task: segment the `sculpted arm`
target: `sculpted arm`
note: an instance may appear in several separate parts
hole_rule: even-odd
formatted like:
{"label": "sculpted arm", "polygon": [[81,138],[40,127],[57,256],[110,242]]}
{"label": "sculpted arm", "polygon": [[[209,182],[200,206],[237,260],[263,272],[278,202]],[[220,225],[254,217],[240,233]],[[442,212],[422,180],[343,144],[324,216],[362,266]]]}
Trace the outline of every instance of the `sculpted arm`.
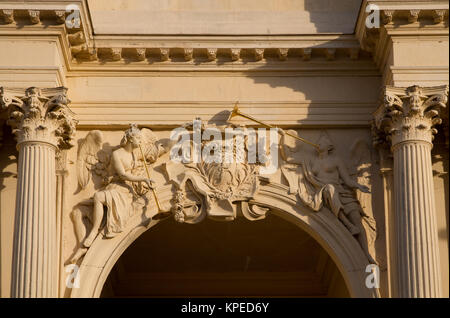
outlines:
{"label": "sculpted arm", "polygon": [[280,152],[282,159],[288,163],[297,164],[297,165],[301,165],[303,163],[299,160],[297,160],[291,156],[287,155],[290,154],[293,150],[293,148],[289,147],[285,142],[286,135],[284,131],[285,130],[279,129],[281,135],[280,146]]}
{"label": "sculpted arm", "polygon": [[121,155],[118,151],[114,151],[112,154],[111,161],[113,167],[118,176],[123,180],[134,182],[144,182],[148,179],[147,178],[139,176],[135,176],[126,172],[120,157]]}
{"label": "sculpted arm", "polygon": [[340,176],[346,185],[352,188],[356,188],[361,190],[363,192],[370,193],[370,192],[369,188],[363,185],[361,185],[352,179],[349,174],[344,164],[341,160],[337,159],[336,165],[337,165],[339,172]]}

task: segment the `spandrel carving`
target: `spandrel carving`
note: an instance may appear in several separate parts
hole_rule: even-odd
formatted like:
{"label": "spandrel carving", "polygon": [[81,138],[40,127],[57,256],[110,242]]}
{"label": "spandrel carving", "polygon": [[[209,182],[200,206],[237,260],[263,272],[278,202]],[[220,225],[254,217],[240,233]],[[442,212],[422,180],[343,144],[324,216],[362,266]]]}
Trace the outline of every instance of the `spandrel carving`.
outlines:
{"label": "spandrel carving", "polygon": [[94,175],[102,179],[104,186],[89,199],[77,205],[72,213],[76,234],[79,241],[79,248],[68,262],[76,262],[87,250],[100,232],[107,238],[111,238],[122,232],[131,218],[140,213],[144,213],[152,201],[150,190],[154,189],[156,183],[145,174],[145,164],[154,162],[169,149],[170,145],[158,140],[150,129],[139,129],[133,123],[124,135],[119,146],[114,147],[110,153],[102,149],[103,141],[103,134],[97,130],[89,132],[85,139],[81,141],[78,152],[77,165],[77,171],[78,183],[81,189],[85,188]]}
{"label": "spandrel carving", "polygon": [[[92,131],[79,143],[77,166],[78,185],[83,190],[94,179],[98,189],[89,200],[78,203],[72,214],[80,247],[70,261],[74,262],[85,253],[100,232],[104,238],[111,238],[124,231],[129,220],[139,214],[145,216],[145,211],[159,205],[156,195],[152,195],[156,184],[147,177],[146,166],[142,158],[149,164],[154,163],[163,153],[170,152],[160,162],[160,172],[165,181],[159,181],[157,191],[164,188],[165,194],[170,196],[170,214],[177,222],[195,224],[207,218],[220,221],[232,221],[239,217],[254,221],[264,219],[271,209],[277,209],[272,204],[258,202],[258,196],[263,187],[285,189],[279,182],[262,173],[262,169],[273,161],[272,154],[281,155],[280,167],[274,172],[287,180],[289,187],[285,195],[290,201],[295,193],[299,205],[306,206],[315,212],[323,213],[322,208],[327,207],[356,239],[370,262],[375,263],[371,253],[376,237],[376,226],[371,208],[370,179],[370,149],[363,139],[358,139],[349,148],[351,161],[345,162],[334,153],[334,146],[327,134],[323,132],[315,144],[296,135],[295,131],[274,130],[281,134],[281,141],[275,132],[275,141],[271,137],[262,144],[276,142],[275,151],[266,147],[259,148],[259,132],[241,125],[230,124],[221,126],[202,123],[198,118],[197,124],[191,123],[179,127],[187,136],[188,155],[176,148],[181,139],[163,143],[148,129],[139,130],[134,126],[127,130],[120,146],[107,146],[100,131]],[[199,160],[195,162],[195,129],[199,130]],[[208,130],[214,130],[220,142],[209,133],[203,138]],[[227,129],[235,130],[231,139],[226,137]],[[173,153],[180,153],[180,160],[174,160]],[[256,142],[258,147],[251,146]],[[304,148],[310,149],[305,153]]]}
{"label": "spandrel carving", "polygon": [[[284,131],[280,130],[282,135],[280,143],[280,152],[284,161],[281,167],[282,172],[289,184],[289,193],[298,195],[300,201],[314,211],[319,212],[325,206],[334,214],[357,240],[371,263],[376,263],[369,251],[369,243],[373,244],[376,234],[376,224],[371,212],[367,213],[365,207],[369,198],[364,195],[371,192],[366,184],[367,172],[361,164],[364,160],[356,159],[356,173],[358,182],[351,177],[345,163],[333,153],[334,147],[328,135],[323,131],[317,142],[318,148],[314,155],[309,156],[301,152],[298,147],[290,147],[285,138],[290,138]],[[360,150],[356,144],[351,151],[355,154]],[[295,130],[289,133],[296,134]]]}

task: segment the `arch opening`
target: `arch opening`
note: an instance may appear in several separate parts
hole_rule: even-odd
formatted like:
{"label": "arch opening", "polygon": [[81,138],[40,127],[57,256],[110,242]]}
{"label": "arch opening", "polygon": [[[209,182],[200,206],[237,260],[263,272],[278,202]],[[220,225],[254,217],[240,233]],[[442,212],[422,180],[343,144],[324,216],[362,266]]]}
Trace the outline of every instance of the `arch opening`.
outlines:
{"label": "arch opening", "polygon": [[176,223],[173,219],[166,220],[142,234],[125,250],[115,263],[106,280],[100,295],[102,297],[168,297],[187,296],[191,297],[230,296],[335,297],[349,297],[350,293],[344,278],[334,261],[321,245],[310,235],[296,225],[274,214],[269,214],[266,219],[254,222],[241,218],[231,222],[221,222],[206,220],[194,225]]}
{"label": "arch opening", "polygon": [[[152,231],[160,227],[168,226],[169,228],[161,231],[168,235],[181,232],[182,227],[174,227],[182,225],[189,229],[197,230],[204,226],[213,235],[217,233],[215,227],[222,226],[238,229],[240,222],[247,222],[252,229],[245,233],[250,233],[266,222],[266,230],[258,236],[253,235],[260,239],[258,246],[264,246],[264,239],[271,237],[267,234],[284,231],[271,229],[275,217],[283,220],[290,225],[294,232],[304,231],[303,235],[308,235],[318,244],[313,249],[323,249],[338,269],[345,284],[338,285],[345,286],[350,296],[368,298],[379,297],[379,290],[372,288],[368,288],[365,284],[367,276],[366,268],[368,261],[357,241],[331,212],[325,209],[317,213],[310,211],[298,205],[295,197],[287,195],[287,186],[270,184],[262,187],[252,203],[269,208],[271,211],[266,220],[252,222],[238,219],[230,223],[213,222],[205,220],[196,225],[182,224],[171,224],[172,220],[143,220],[141,216],[136,216],[130,223],[126,230],[112,239],[105,239],[99,236],[94,242],[80,264],[80,288],[74,289],[70,292],[70,297],[99,297],[105,295],[107,286],[106,281],[116,263],[132,244],[142,236],[151,236]],[[151,248],[140,251],[151,255]],[[171,197],[170,191],[167,191],[166,196]],[[164,246],[165,242],[154,242]],[[295,242],[294,238],[285,242]],[[242,265],[242,261],[236,263]],[[300,251],[299,255],[304,255]]]}

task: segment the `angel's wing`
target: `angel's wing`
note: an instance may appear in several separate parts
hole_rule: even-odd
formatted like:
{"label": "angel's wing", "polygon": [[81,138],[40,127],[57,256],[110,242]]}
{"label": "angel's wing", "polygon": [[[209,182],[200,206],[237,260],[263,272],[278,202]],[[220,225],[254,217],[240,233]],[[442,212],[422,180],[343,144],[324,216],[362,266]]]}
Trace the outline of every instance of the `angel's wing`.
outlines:
{"label": "angel's wing", "polygon": [[[366,186],[371,190],[371,152],[366,140],[358,139],[353,145],[350,152],[351,160],[350,174],[355,178],[358,183]],[[373,247],[376,237],[376,223],[373,215],[372,204],[372,198],[371,194],[356,190],[358,200],[361,206],[363,214],[363,224],[367,232],[369,247]]]}
{"label": "angel's wing", "polygon": [[141,130],[142,140],[142,147],[146,160],[147,163],[151,163],[155,162],[158,158],[161,152],[161,150],[158,145],[157,143],[158,139],[151,129],[146,128],[142,128]]}
{"label": "angel's wing", "polygon": [[100,130],[94,130],[89,132],[85,138],[81,142],[78,150],[77,161],[77,172],[78,182],[81,188],[84,189],[90,181],[91,177],[91,171],[95,165],[99,162],[98,153],[102,146],[103,140],[103,136]]}
{"label": "angel's wing", "polygon": [[[299,154],[297,153],[301,150],[298,148],[300,148],[297,142],[297,140],[289,136],[286,136],[285,139],[285,145],[288,146],[283,149],[285,149],[285,153],[288,158],[294,157]],[[286,132],[292,135],[297,136],[299,136],[298,135],[297,131],[291,129]]]}
{"label": "angel's wing", "polygon": [[[370,149],[366,141],[359,139],[352,145],[350,153],[351,160],[350,163],[351,166],[349,170],[350,175],[354,177],[358,183],[366,186],[370,188],[371,186],[370,174],[371,166],[371,154]],[[363,207],[363,209],[368,208],[372,205],[367,202],[361,202],[361,206],[364,203],[368,207]],[[359,190],[358,195],[362,194]]]}
{"label": "angel's wing", "polygon": [[[299,189],[299,182],[303,179],[299,173],[298,168],[305,158],[306,155],[298,141],[290,136],[286,136],[284,145],[282,145],[284,153],[286,157],[281,162],[280,167],[282,174],[288,182],[289,186],[289,193],[292,194],[297,193]],[[292,135],[298,136],[297,131],[293,130],[289,130],[286,132]]]}

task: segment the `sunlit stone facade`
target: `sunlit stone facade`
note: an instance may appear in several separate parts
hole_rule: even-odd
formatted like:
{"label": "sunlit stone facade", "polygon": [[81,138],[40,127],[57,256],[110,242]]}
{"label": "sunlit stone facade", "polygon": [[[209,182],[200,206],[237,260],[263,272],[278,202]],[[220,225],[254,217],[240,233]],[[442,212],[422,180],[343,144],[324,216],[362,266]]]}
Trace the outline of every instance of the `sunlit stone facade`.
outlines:
{"label": "sunlit stone facade", "polygon": [[[449,297],[448,229],[448,1],[435,0],[411,1],[375,0],[234,0],[212,1],[182,0],[82,0],[0,1],[0,297],[300,296],[311,297]],[[182,131],[191,142],[185,145],[193,160],[186,162],[173,160],[180,144],[173,133]],[[224,159],[228,150],[232,162],[208,162],[212,151]],[[229,148],[225,138],[230,130],[237,132]]]}

